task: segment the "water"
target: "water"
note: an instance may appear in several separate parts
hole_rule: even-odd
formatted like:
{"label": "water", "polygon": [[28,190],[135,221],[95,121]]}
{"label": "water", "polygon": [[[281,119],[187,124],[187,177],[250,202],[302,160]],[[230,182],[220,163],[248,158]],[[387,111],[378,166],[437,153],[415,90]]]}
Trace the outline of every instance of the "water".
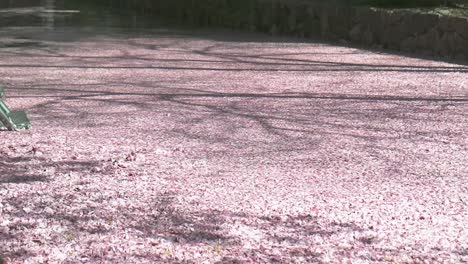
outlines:
{"label": "water", "polygon": [[43,27],[49,29],[68,27],[84,27],[107,28],[153,28],[161,25],[161,22],[153,16],[141,16],[137,11],[126,8],[120,8],[114,4],[109,3],[107,4],[95,4],[99,1],[55,0],[0,0],[0,27]]}

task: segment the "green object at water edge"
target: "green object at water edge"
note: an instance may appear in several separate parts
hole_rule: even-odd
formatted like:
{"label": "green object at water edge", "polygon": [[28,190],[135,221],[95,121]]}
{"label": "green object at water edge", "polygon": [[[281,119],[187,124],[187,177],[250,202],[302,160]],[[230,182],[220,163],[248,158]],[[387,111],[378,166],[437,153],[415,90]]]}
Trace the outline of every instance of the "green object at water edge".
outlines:
{"label": "green object at water edge", "polygon": [[30,121],[24,111],[11,111],[7,105],[3,102],[4,94],[4,89],[0,86],[0,130],[5,128],[11,131],[22,129],[30,129],[31,125]]}

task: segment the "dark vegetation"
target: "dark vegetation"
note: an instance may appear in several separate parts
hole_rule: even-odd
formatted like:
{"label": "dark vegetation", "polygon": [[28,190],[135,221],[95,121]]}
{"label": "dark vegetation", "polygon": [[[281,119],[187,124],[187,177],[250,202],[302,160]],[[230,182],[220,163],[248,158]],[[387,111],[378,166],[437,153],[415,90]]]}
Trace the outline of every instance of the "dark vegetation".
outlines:
{"label": "dark vegetation", "polygon": [[[464,8],[468,8],[468,0],[335,0],[336,2],[341,3],[353,5],[360,5],[380,7],[443,7]],[[113,6],[117,7],[123,5],[127,5],[131,2],[136,5],[148,5],[148,1],[141,0],[125,1],[112,1],[106,0],[96,1],[84,0],[80,1],[74,0],[71,0],[64,2],[67,5],[74,5],[78,4],[83,5],[99,6],[104,5]],[[331,2],[326,0],[308,0],[311,1],[316,1]]]}
{"label": "dark vegetation", "polygon": [[338,0],[339,2],[354,5],[362,5],[380,7],[402,7],[406,8],[411,7],[445,7],[460,8],[464,8],[468,7],[468,0]]}
{"label": "dark vegetation", "polygon": [[[413,9],[418,12],[428,13],[435,13],[444,16],[449,16],[468,17],[468,0],[302,0],[305,1],[310,1],[341,4],[355,6],[366,6],[382,8],[408,8]],[[154,1],[134,0],[122,1],[102,0],[98,1],[86,0],[69,0],[63,2],[64,8],[74,8],[79,6],[88,10],[94,10],[94,12],[105,12],[111,9],[115,12],[116,10],[137,11],[138,14],[151,12],[151,10],[163,10],[166,6],[177,5],[176,1]],[[248,9],[251,1],[240,0],[234,1],[229,0],[217,1],[212,1],[200,0],[200,6],[205,5],[211,6],[226,5],[238,11],[235,12],[242,12],[242,9]],[[300,0],[283,0],[284,2],[291,1],[302,1]],[[192,4],[192,1],[186,1]]]}

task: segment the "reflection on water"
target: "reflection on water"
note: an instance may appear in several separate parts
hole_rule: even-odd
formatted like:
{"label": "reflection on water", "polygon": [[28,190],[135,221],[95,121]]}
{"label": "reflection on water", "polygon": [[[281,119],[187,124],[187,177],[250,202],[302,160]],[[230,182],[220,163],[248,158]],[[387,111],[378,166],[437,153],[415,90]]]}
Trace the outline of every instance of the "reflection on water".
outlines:
{"label": "reflection on water", "polygon": [[146,17],[138,15],[136,12],[128,9],[119,8],[109,0],[108,5],[96,3],[100,1],[72,0],[13,0],[15,1],[0,0],[0,27],[9,27],[28,26],[41,27],[53,29],[59,27],[100,27],[104,28],[123,27],[136,27],[141,28],[150,27],[154,27],[160,24],[154,17]]}

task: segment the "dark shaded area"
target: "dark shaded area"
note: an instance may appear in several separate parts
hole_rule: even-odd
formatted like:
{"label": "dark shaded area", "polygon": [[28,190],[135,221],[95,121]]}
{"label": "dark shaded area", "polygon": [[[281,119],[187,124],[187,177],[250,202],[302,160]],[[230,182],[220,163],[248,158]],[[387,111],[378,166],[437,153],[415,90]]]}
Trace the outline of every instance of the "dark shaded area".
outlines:
{"label": "dark shaded area", "polygon": [[[21,184],[26,183],[33,184],[36,182],[48,182],[51,170],[55,175],[67,174],[65,173],[87,171],[94,167],[99,165],[99,162],[74,159],[76,160],[59,161],[55,161],[45,158],[41,152],[43,151],[43,146],[39,147],[36,145],[29,145],[13,146],[11,145],[0,148],[0,184]],[[1,130],[0,135],[4,133],[16,133],[11,131]]]}
{"label": "dark shaded area", "polygon": [[[179,211],[176,207],[175,200],[177,194],[168,192],[160,196],[151,207],[156,212],[153,216],[153,220],[133,228],[143,231],[146,236],[161,237],[176,244],[199,244],[212,246],[214,252],[218,251],[224,255],[223,260],[219,263],[241,263],[248,261],[290,263],[295,260],[318,263],[321,256],[313,251],[313,246],[308,239],[312,236],[320,236],[326,238],[339,232],[362,231],[360,227],[350,223],[331,223],[330,229],[324,230],[320,225],[317,217],[309,215],[290,216],[284,219],[278,216],[266,217],[233,212],[216,210],[192,212]],[[253,245],[254,248],[243,248],[242,243],[245,238],[231,234],[226,230],[227,226],[240,226],[261,232],[266,237],[262,239],[266,244]],[[269,250],[281,248],[279,254]],[[235,254],[229,253],[231,247]],[[236,253],[240,249],[240,255]]]}
{"label": "dark shaded area", "polygon": [[48,177],[41,175],[31,174],[31,168],[25,165],[32,162],[36,158],[30,157],[8,157],[4,152],[0,152],[0,184],[11,183],[33,183],[37,181],[46,181]]}
{"label": "dark shaded area", "polygon": [[157,236],[161,234],[165,234],[165,238],[176,243],[213,243],[230,240],[231,238],[222,234],[220,226],[226,221],[227,217],[214,211],[210,214],[200,213],[186,214],[177,210],[174,206],[174,200],[177,195],[171,192],[167,192],[160,195],[154,203],[150,207],[154,213],[152,216],[152,221],[147,224],[149,225],[135,226],[134,228],[141,230],[147,235],[152,235]]}

